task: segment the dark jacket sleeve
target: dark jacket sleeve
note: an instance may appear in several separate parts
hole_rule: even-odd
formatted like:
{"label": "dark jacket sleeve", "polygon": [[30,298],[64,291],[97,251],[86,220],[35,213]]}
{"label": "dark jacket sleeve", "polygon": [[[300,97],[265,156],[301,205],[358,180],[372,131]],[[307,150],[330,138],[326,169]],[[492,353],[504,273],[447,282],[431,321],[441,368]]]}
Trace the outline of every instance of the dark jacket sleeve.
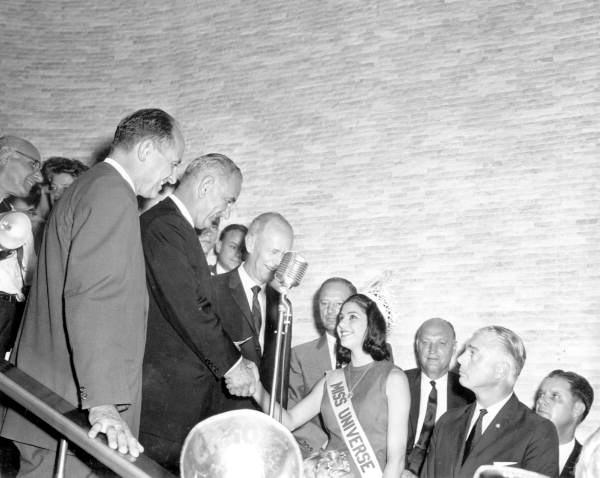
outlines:
{"label": "dark jacket sleeve", "polygon": [[[184,342],[192,341],[193,350],[215,376],[221,378],[240,358],[239,352],[223,328],[221,321],[214,311],[210,302],[211,296],[210,273],[207,267],[205,271],[197,269],[205,265],[190,257],[195,251],[201,254],[196,237],[191,237],[175,216],[162,216],[159,221],[142,222],[142,237],[146,262],[149,291],[155,298],[165,318],[183,338]],[[206,280],[202,280],[202,274],[207,275]]]}

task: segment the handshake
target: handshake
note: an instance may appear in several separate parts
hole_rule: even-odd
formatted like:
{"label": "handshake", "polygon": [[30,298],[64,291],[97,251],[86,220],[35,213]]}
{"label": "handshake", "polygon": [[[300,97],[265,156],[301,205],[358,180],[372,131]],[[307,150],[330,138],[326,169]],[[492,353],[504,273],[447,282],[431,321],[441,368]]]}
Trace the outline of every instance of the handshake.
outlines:
{"label": "handshake", "polygon": [[243,357],[238,364],[225,375],[225,381],[228,391],[233,395],[245,397],[252,396],[257,392],[260,385],[259,372],[255,363]]}

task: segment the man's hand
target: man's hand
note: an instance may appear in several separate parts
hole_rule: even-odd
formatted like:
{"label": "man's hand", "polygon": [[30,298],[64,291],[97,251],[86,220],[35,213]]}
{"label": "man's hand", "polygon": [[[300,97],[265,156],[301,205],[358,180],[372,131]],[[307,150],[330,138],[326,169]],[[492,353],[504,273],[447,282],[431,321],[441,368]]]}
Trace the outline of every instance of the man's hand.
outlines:
{"label": "man's hand", "polygon": [[228,390],[232,395],[243,396],[251,396],[255,393],[258,374],[258,370],[255,363],[245,358],[242,358],[239,364],[236,366],[225,375],[225,380]]}
{"label": "man's hand", "polygon": [[140,453],[144,451],[143,447],[132,434],[127,424],[121,417],[114,405],[104,405],[90,408],[89,413],[89,421],[91,425],[88,435],[91,438],[95,438],[100,433],[106,434],[109,447],[118,451],[123,454],[129,454],[134,457],[138,457]]}

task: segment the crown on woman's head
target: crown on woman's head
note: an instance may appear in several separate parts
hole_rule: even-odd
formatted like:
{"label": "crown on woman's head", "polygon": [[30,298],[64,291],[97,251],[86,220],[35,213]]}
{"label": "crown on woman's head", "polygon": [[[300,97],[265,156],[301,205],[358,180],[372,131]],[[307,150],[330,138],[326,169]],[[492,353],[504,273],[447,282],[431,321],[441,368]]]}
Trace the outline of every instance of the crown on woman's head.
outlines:
{"label": "crown on woman's head", "polygon": [[394,323],[394,316],[391,304],[391,293],[389,283],[392,275],[392,271],[386,270],[379,276],[373,280],[365,287],[361,293],[365,295],[375,302],[386,322],[388,332],[391,329]]}

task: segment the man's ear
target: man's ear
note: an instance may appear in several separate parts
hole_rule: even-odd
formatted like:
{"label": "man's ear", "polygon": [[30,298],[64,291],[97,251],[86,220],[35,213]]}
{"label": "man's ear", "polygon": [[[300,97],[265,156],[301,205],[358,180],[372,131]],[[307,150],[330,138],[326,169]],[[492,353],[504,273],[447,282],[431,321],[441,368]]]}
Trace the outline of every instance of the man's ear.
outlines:
{"label": "man's ear", "polygon": [[8,162],[8,159],[12,150],[11,148],[7,146],[3,146],[0,150],[0,165],[3,166]]}
{"label": "man's ear", "polygon": [[207,175],[199,182],[196,191],[199,198],[205,197],[208,192],[212,189],[215,183],[214,177],[210,175]]}
{"label": "man's ear", "polygon": [[585,407],[584,403],[580,400],[577,400],[573,407],[573,416],[579,424],[582,420],[583,415],[585,411]]}
{"label": "man's ear", "polygon": [[214,248],[217,255],[221,253],[220,252],[222,247],[222,242],[221,240],[217,240],[217,241]]}
{"label": "man's ear", "polygon": [[256,239],[254,235],[248,234],[246,234],[245,239],[244,238],[247,254],[249,254],[253,253],[253,251],[255,244]]}
{"label": "man's ear", "polygon": [[147,138],[142,140],[138,143],[136,147],[137,157],[139,161],[146,161],[150,156],[155,147],[154,143],[151,139]]}

